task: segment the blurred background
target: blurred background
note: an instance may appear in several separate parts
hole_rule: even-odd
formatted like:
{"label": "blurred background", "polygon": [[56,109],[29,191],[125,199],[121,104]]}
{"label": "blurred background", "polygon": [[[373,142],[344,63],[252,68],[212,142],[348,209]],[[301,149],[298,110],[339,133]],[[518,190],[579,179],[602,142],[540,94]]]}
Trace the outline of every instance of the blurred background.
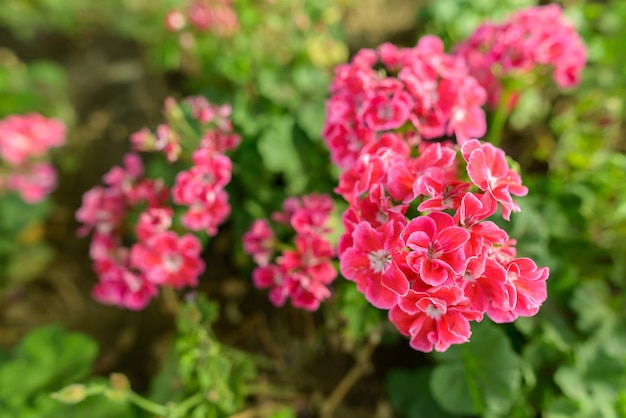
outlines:
{"label": "blurred background", "polygon": [[[561,1],[566,17],[574,24],[588,48],[588,61],[580,86],[564,92],[547,83],[523,90],[504,130],[501,145],[518,164],[529,192],[505,229],[518,240],[518,254],[550,267],[549,298],[537,316],[477,332],[485,338],[464,348],[437,355],[419,353],[381,324],[387,318],[339,283],[335,302],[314,313],[270,305],[265,291],[255,289],[250,279],[252,264],[241,248],[241,237],[253,219],[271,214],[288,195],[311,191],[332,193],[337,178],[321,136],[332,70],[362,48],[375,48],[385,41],[412,47],[423,34],[440,35],[449,50],[485,21],[499,21],[519,9],[540,4],[531,0],[417,0],[239,0],[216,2],[230,11],[210,27],[189,17],[196,0],[3,0],[0,10],[0,117],[35,112],[62,120],[67,126],[67,143],[49,154],[59,173],[56,191],[42,203],[26,204],[14,194],[0,194],[0,417],[120,417],[171,416],[100,396],[70,407],[50,398],[48,394],[76,382],[106,382],[112,372],[124,374],[135,392],[165,406],[170,394],[178,401],[203,387],[201,382],[188,387],[171,370],[186,359],[201,368],[205,364],[179,347],[197,340],[199,329],[211,329],[211,342],[234,349],[233,366],[242,354],[253,367],[223,391],[233,401],[216,409],[188,409],[193,417],[475,417],[626,417],[626,176],[625,135],[626,65],[626,3],[619,1]],[[129,136],[141,128],[163,124],[163,101],[168,97],[178,98],[200,94],[217,103],[231,103],[233,125],[244,141],[231,158],[240,171],[233,173],[231,218],[208,244],[203,256],[208,268],[196,292],[217,303],[176,310],[167,292],[139,313],[96,303],[89,295],[97,280],[89,260],[89,240],[77,237],[75,214],[83,196],[130,149]],[[431,377],[446,367],[455,369],[471,388],[441,387]],[[184,316],[195,309],[203,319],[195,321]],[[494,360],[503,372],[484,366]],[[380,333],[380,341],[371,341],[372,329]],[[153,172],[166,177],[171,174],[158,167]]]}

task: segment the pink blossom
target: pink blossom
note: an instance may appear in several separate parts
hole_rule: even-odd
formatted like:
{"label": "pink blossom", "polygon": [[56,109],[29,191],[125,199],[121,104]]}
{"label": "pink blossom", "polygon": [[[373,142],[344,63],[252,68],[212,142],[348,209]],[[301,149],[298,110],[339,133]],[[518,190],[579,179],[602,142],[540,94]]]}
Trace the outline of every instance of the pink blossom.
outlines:
{"label": "pink blossom", "polygon": [[406,92],[400,90],[395,92],[390,98],[382,92],[369,99],[365,107],[363,114],[363,119],[366,125],[371,129],[377,131],[381,131],[399,128],[408,120],[411,110],[414,105],[413,98]]}
{"label": "pink blossom", "polygon": [[404,245],[400,237],[404,225],[400,223],[389,222],[376,231],[368,222],[360,222],[352,234],[353,246],[344,251],[340,259],[340,269],[343,276],[347,279],[357,283],[357,289],[365,294],[367,300],[377,308],[388,309],[394,306],[397,302],[398,296],[405,296],[409,289],[409,281],[397,264],[402,258],[401,251]]}
{"label": "pink blossom", "polygon": [[462,147],[463,158],[467,161],[467,171],[472,182],[478,186],[480,190],[486,191],[492,196],[494,200],[501,204],[503,217],[504,219],[509,220],[512,211],[519,212],[520,208],[510,195],[523,196],[527,194],[528,189],[522,185],[520,175],[514,170],[509,167],[503,150],[489,143],[481,143],[477,140],[469,140]]}
{"label": "pink blossom", "polygon": [[82,204],[75,214],[76,220],[84,225],[78,231],[78,236],[84,236],[88,234],[93,227],[100,233],[109,233],[121,223],[126,213],[126,208],[124,196],[119,190],[115,189],[105,188],[97,186],[84,193],[82,199]]}
{"label": "pink blossom", "polygon": [[166,13],[165,19],[165,26],[168,31],[175,32],[179,31],[184,28],[186,24],[186,20],[184,15],[179,11],[175,10],[171,10]]}
{"label": "pink blossom", "polygon": [[155,284],[181,288],[185,286],[196,286],[198,277],[204,270],[204,264],[200,257],[202,248],[198,238],[190,234],[186,234],[181,237],[170,231],[165,231],[152,236],[148,240],[140,242],[132,246],[130,255],[131,265],[137,268],[145,275],[146,279]]}
{"label": "pink blossom", "polygon": [[12,165],[21,165],[31,158],[36,158],[44,156],[51,147],[57,147],[65,144],[65,126],[60,120],[52,118],[48,119],[39,114],[32,113],[25,115],[11,115],[0,121],[0,159]]}
{"label": "pink blossom", "polygon": [[536,314],[540,307],[547,297],[547,289],[546,282],[550,270],[546,267],[538,268],[534,262],[528,258],[519,258],[510,262],[505,266],[507,279],[516,290],[516,303],[511,313],[510,322],[518,316],[532,316]]}
{"label": "pink blossom", "polygon": [[182,225],[193,231],[199,231],[204,230],[210,236],[215,236],[218,231],[218,227],[225,222],[231,212],[231,207],[228,201],[228,195],[223,189],[216,194],[209,194],[206,201],[201,203],[191,204],[181,218]]}
{"label": "pink blossom", "polygon": [[230,36],[236,32],[239,24],[237,16],[234,11],[230,0],[195,0],[188,6],[187,13],[190,24],[202,32],[210,31],[214,34],[221,37]]}
{"label": "pink blossom", "polygon": [[159,234],[167,230],[171,227],[173,220],[173,212],[171,208],[163,208],[151,207],[140,214],[137,222],[136,231],[137,236],[140,241],[145,241],[152,236]]}
{"label": "pink blossom", "polygon": [[145,308],[151,299],[157,295],[158,291],[156,286],[147,280],[143,275],[134,273],[123,266],[108,260],[100,262],[97,269],[100,279],[99,283],[92,289],[92,297],[100,303],[114,305],[134,310],[141,310]]}
{"label": "pink blossom", "polygon": [[466,272],[460,285],[466,295],[471,301],[471,308],[477,311],[484,312],[495,322],[505,322],[508,317],[508,313],[514,308],[517,299],[516,290],[508,280],[505,269],[495,260],[489,258],[478,256],[474,256],[468,259]]}
{"label": "pink blossom", "polygon": [[231,161],[227,156],[220,154],[214,154],[205,149],[200,149],[193,154],[194,164],[189,170],[179,172],[176,178],[174,186],[172,190],[172,197],[175,203],[184,205],[201,204],[212,202],[217,194],[230,182],[231,178],[232,165]]}
{"label": "pink blossom", "polygon": [[[535,71],[539,74],[542,68],[548,68],[556,84],[562,88],[572,87],[579,83],[582,70],[586,62],[586,49],[581,39],[571,24],[564,18],[560,7],[554,3],[546,6],[533,7],[518,11],[501,24],[486,23],[480,26],[471,36],[456,47],[456,54],[467,61],[471,73],[487,91],[489,106],[496,107],[501,97],[503,79]],[[514,107],[514,102],[508,104]]]}
{"label": "pink blossom", "polygon": [[469,321],[482,319],[482,314],[470,308],[470,299],[464,295],[463,290],[457,286],[441,286],[432,288],[424,292],[411,289],[405,297],[399,299],[398,304],[389,310],[389,319],[403,335],[410,335],[410,346],[416,350],[430,352],[434,349],[441,352],[447,350],[451,344],[457,344],[469,341],[471,334]]}
{"label": "pink blossom", "polygon": [[[53,191],[56,186],[57,178],[57,174],[55,169],[50,163],[34,163],[23,170],[25,171],[10,173],[7,178],[5,187],[9,190],[17,191],[25,202],[30,203],[37,203],[42,201]],[[3,188],[0,184],[0,190]]]}
{"label": "pink blossom", "polygon": [[448,179],[444,170],[438,167],[432,167],[425,172],[414,184],[414,196],[420,195],[429,196],[429,198],[425,200],[418,206],[418,210],[423,212],[434,211],[440,211],[450,209],[456,209],[460,204],[463,197],[472,184]]}
{"label": "pink blossom", "polygon": [[274,241],[275,237],[274,233],[270,227],[268,221],[263,219],[259,219],[254,221],[252,225],[243,237],[243,244],[245,252],[251,255],[256,264],[262,267],[268,265],[274,248]]}
{"label": "pink blossom", "polygon": [[331,244],[324,237],[314,234],[297,234],[294,240],[296,246],[295,250],[286,250],[277,258],[277,262],[286,272],[301,271],[306,274],[314,280],[324,284],[329,284],[336,278],[337,272],[332,265],[331,259],[334,255],[334,250]]}
{"label": "pink blossom", "polygon": [[485,219],[495,213],[497,204],[488,194],[483,194],[478,196],[472,193],[466,193],[463,197],[461,204],[455,215],[455,220],[458,221],[459,225],[470,232],[470,238],[466,244],[466,253],[474,255],[485,254],[492,250],[494,245],[504,245],[508,239],[507,233],[491,221],[485,221]]}
{"label": "pink blossom", "polygon": [[284,305],[290,294],[289,284],[285,274],[278,265],[271,264],[257,267],[253,272],[252,278],[255,285],[258,289],[270,288],[269,295],[270,302],[275,306],[279,307]]}
{"label": "pink blossom", "polygon": [[408,223],[403,233],[403,237],[407,245],[411,250],[406,257],[407,264],[411,269],[419,274],[422,281],[433,286],[439,286],[461,275],[465,266],[466,257],[463,251],[463,244],[468,241],[470,234],[464,229],[457,226],[450,215],[440,212],[434,212],[426,216],[422,216],[415,218]]}

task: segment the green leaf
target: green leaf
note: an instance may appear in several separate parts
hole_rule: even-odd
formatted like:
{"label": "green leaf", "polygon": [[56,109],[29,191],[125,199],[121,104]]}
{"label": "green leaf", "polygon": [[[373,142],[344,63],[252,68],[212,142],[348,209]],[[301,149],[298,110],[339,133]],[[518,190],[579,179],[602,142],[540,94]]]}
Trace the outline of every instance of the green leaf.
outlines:
{"label": "green leaf", "polygon": [[47,268],[54,256],[54,250],[49,246],[43,243],[38,243],[33,245],[21,246],[18,251],[11,255],[7,267],[6,275],[11,281],[24,280],[30,280],[34,279]]}
{"label": "green leaf", "polygon": [[294,122],[293,118],[288,115],[274,117],[270,122],[269,126],[258,140],[258,150],[263,160],[265,167],[272,172],[283,174],[289,192],[296,194],[302,191],[306,183],[306,175],[303,171],[301,162],[297,150],[294,145],[292,138],[292,130]]}
{"label": "green leaf", "polygon": [[297,416],[295,412],[291,408],[285,407],[273,413],[270,417],[271,418],[297,418]]}
{"label": "green leaf", "polygon": [[89,372],[98,350],[95,342],[86,336],[78,333],[66,333],[58,325],[51,325],[37,329],[26,336],[14,352],[12,358],[0,367],[0,400],[10,401],[13,405],[23,403],[43,391],[51,392],[85,377]]}
{"label": "green leaf", "polygon": [[386,378],[385,387],[393,409],[406,418],[417,418],[430,417],[445,418],[454,416],[444,411],[434,399],[431,391],[427,390],[429,381],[431,377],[432,368],[423,368],[413,371],[398,369],[393,369]]}
{"label": "green leaf", "polygon": [[436,354],[442,363],[434,368],[430,382],[430,386],[434,397],[443,409],[454,414],[484,414],[505,415],[510,409],[520,389],[521,381],[520,359],[514,351],[506,334],[498,327],[486,321],[474,326],[471,342],[462,345],[452,346],[447,352]]}

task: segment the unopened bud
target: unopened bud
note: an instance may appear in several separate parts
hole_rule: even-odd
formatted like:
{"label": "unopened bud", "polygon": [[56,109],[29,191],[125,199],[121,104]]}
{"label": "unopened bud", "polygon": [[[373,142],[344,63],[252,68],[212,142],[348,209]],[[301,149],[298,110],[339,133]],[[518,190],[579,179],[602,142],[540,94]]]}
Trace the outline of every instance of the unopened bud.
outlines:
{"label": "unopened bud", "polygon": [[69,404],[75,404],[85,399],[87,395],[87,390],[84,384],[72,384],[54,393],[50,394],[50,397],[58,401]]}

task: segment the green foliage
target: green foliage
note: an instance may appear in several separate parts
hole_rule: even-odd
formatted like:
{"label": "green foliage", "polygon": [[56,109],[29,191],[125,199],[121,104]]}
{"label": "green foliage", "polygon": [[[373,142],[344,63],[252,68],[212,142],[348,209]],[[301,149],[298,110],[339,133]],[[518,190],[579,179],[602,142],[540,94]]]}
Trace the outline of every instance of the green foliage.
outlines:
{"label": "green foliage", "polygon": [[[59,403],[50,397],[50,393],[70,383],[85,379],[89,374],[98,351],[96,343],[85,335],[66,332],[56,325],[50,325],[35,330],[26,336],[7,358],[0,358],[0,415],[24,418],[59,417],[96,417],[101,418],[113,416],[124,418],[131,418],[136,416],[132,410],[126,406],[110,402],[105,399],[94,399],[76,406]],[[90,379],[90,384],[95,384],[99,379]]]}
{"label": "green foliage", "polygon": [[51,210],[50,202],[45,201],[38,204],[28,204],[22,201],[19,196],[13,193],[0,194],[0,286],[5,287],[15,282],[33,279],[39,276],[48,265],[53,256],[53,251],[43,240],[43,221]]}
{"label": "green foliage", "polygon": [[394,369],[388,375],[386,381],[386,389],[389,395],[389,399],[394,409],[402,412],[405,418],[417,418],[428,417],[447,418],[455,416],[444,410],[434,398],[430,390],[428,390],[432,374],[432,368],[421,368],[414,371],[402,369]]}
{"label": "green foliage", "polygon": [[218,307],[215,303],[208,302],[202,295],[197,295],[196,300],[186,302],[179,314],[177,323],[178,333],[174,346],[174,350],[170,355],[159,375],[155,378],[151,398],[154,402],[171,404],[169,417],[227,417],[238,411],[242,407],[247,395],[247,383],[256,377],[256,366],[251,357],[242,352],[221,344],[214,336],[210,328],[212,323],[217,319]]}
{"label": "green foliage", "polygon": [[514,0],[503,2],[494,2],[490,0],[440,0],[428,2],[427,6],[421,10],[418,20],[421,26],[425,26],[424,33],[438,33],[446,43],[455,44],[464,39],[481,23],[487,21],[496,21],[500,20],[516,10],[536,5],[537,0]]}
{"label": "green foliage", "polygon": [[521,386],[521,375],[519,358],[512,348],[509,340],[502,330],[486,321],[473,327],[471,343],[452,347],[444,353],[440,353],[435,356],[441,362],[434,368],[430,381],[430,386],[433,396],[444,410],[454,414],[483,414],[487,416],[502,416],[508,413]]}
{"label": "green foliage", "polygon": [[73,120],[73,112],[69,100],[67,78],[61,66],[51,61],[37,61],[26,64],[20,62],[16,56],[9,50],[4,50],[0,55],[0,92],[0,118],[15,113],[39,112],[52,116],[57,116],[67,121]]}

